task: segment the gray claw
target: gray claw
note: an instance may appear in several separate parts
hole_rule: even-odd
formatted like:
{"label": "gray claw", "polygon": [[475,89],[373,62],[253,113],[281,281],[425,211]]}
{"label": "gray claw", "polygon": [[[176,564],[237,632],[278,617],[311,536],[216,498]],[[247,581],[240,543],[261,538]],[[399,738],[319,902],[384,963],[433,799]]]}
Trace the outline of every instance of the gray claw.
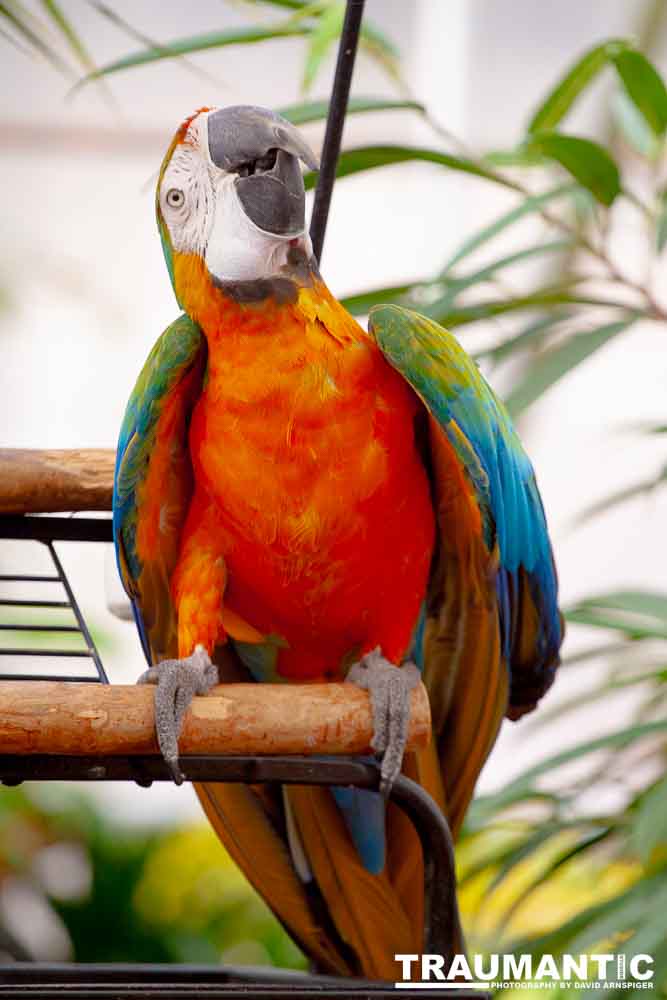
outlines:
{"label": "gray claw", "polygon": [[382,757],[380,791],[387,798],[401,769],[407,738],[410,714],[410,691],[419,683],[420,675],[418,668],[409,661],[398,667],[384,658],[378,646],[350,668],[346,680],[369,692],[373,714],[374,735],[371,746]]}
{"label": "gray claw", "polygon": [[189,658],[165,660],[145,671],[137,682],[141,684],[151,683],[157,685],[155,695],[155,725],[160,751],[172,774],[175,783],[179,785],[185,780],[179,765],[178,741],[185,713],[195,695],[207,693],[218,681],[218,672],[204,648],[199,645]]}

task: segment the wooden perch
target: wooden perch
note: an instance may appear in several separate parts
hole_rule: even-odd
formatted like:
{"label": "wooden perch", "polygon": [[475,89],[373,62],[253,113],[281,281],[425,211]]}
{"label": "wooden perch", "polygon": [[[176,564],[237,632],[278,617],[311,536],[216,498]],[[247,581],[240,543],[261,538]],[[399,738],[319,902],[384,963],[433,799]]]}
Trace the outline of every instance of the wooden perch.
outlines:
{"label": "wooden perch", "polygon": [[[350,684],[277,685],[244,683],[219,685],[208,696],[195,698],[185,718],[180,744],[182,754],[357,754],[369,752],[372,733],[372,719],[368,694]],[[4,681],[0,685],[0,754],[115,755],[156,754],[158,750],[154,732],[154,687],[76,683]],[[430,712],[426,689],[420,684],[412,693],[412,708],[407,749],[417,749],[428,744],[430,733]]]}
{"label": "wooden perch", "polygon": [[0,514],[17,514],[80,511],[107,511],[111,509],[115,453],[112,449],[52,450],[0,449]]}

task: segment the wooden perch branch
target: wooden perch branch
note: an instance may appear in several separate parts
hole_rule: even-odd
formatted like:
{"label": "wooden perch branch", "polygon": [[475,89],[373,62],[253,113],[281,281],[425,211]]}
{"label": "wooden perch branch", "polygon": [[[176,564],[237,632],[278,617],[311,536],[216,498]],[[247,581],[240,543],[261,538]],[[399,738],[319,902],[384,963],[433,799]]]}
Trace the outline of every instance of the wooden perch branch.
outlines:
{"label": "wooden perch branch", "polygon": [[115,453],[112,449],[52,450],[0,449],[0,514],[17,514],[80,511],[107,511],[111,509]]}
{"label": "wooden perch branch", "polygon": [[[244,683],[219,685],[208,696],[195,698],[185,718],[180,744],[182,754],[357,754],[369,752],[372,733],[372,719],[368,694],[350,684],[277,685]],[[113,755],[152,754],[159,752],[154,733],[154,687],[73,683],[4,681],[0,686],[0,754]],[[412,693],[412,708],[407,749],[417,749],[428,744],[430,733],[430,712],[426,689],[420,684]]]}

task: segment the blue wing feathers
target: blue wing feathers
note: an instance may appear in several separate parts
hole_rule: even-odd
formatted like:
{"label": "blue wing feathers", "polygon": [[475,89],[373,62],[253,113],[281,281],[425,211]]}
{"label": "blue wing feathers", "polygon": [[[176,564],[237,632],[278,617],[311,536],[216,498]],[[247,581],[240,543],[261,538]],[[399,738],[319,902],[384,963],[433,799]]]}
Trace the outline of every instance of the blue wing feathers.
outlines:
{"label": "blue wing feathers", "polygon": [[[557,606],[557,581],[544,512],[533,469],[506,410],[475,365],[451,334],[430,320],[397,306],[379,306],[371,311],[370,330],[389,361],[410,383],[447,436],[474,486],[483,520],[486,543],[490,551],[497,541],[500,563],[497,585],[504,651],[511,668],[514,603],[510,597],[520,591],[519,573],[527,574],[531,594],[539,614],[540,630],[537,639],[537,654],[544,663],[556,661],[562,636],[561,624]],[[460,437],[461,432],[469,443],[476,458],[473,462]]]}

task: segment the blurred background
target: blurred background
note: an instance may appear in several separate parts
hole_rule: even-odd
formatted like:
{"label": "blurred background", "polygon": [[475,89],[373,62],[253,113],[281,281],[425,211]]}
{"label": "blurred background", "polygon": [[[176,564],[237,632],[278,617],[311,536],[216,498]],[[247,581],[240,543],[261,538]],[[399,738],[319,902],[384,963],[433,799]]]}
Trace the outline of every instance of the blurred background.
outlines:
{"label": "blurred background", "polygon": [[[368,0],[339,181],[335,190],[321,270],[332,291],[362,317],[373,301],[399,300],[428,312],[455,331],[511,408],[535,466],[552,532],[568,626],[564,666],[552,692],[535,716],[505,727],[482,776],[460,849],[462,901],[474,950],[601,950],[654,953],[658,980],[667,978],[667,784],[665,773],[667,641],[667,312],[665,129],[667,125],[667,5],[664,0],[564,0],[553,6],[524,0]],[[177,313],[154,221],[153,189],[160,160],[179,121],[200,106],[250,102],[288,110],[319,150],[344,5],[335,0],[201,0],[196,4],[122,0],[12,0],[0,6],[3,239],[0,244],[1,447],[113,447],[128,396],[151,345]],[[207,831],[190,787],[34,786],[0,792],[0,952],[43,959],[273,962],[300,967],[304,961]],[[107,546],[62,543],[59,552],[113,682],[131,682],[144,667],[135,628],[109,613],[108,604],[121,598]],[[43,554],[29,543],[2,543],[2,573],[39,569]]]}

